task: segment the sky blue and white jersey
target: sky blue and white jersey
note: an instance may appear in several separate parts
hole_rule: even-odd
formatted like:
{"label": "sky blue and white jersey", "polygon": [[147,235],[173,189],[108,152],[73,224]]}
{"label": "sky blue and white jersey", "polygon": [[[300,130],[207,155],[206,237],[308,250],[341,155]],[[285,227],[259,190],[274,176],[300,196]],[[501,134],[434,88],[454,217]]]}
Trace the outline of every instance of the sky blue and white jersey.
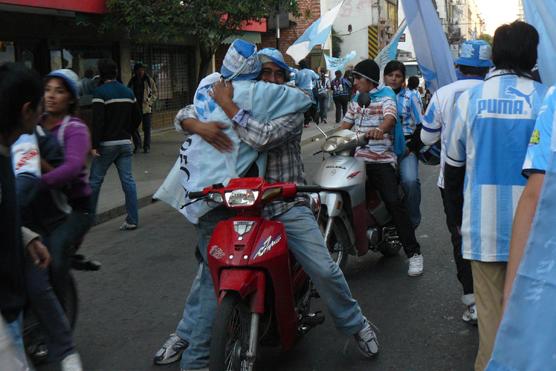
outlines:
{"label": "sky blue and white jersey", "polygon": [[[556,122],[555,118],[556,100],[556,87],[551,87],[547,93],[539,114],[536,121],[534,130],[531,136],[523,168],[523,175],[527,177],[533,173],[545,173],[547,169],[549,160],[551,157],[551,143],[555,142],[552,137],[553,127]],[[553,146],[552,151],[554,151],[556,146]]]}
{"label": "sky blue and white jersey", "polygon": [[404,135],[412,135],[416,128],[416,125],[421,123],[422,119],[422,105],[420,96],[417,90],[411,90],[403,87],[397,95],[397,109],[401,124],[403,129]]}
{"label": "sky blue and white jersey", "polygon": [[440,170],[437,186],[444,189],[444,166],[446,157],[447,139],[447,135],[452,125],[452,119],[456,101],[463,92],[483,82],[481,77],[476,79],[462,79],[442,87],[433,94],[426,112],[423,118],[421,136],[422,141],[426,145],[431,145],[441,139],[441,147]]}
{"label": "sky blue and white jersey", "polygon": [[462,227],[463,255],[465,259],[492,262],[508,260],[512,221],[517,204],[526,181],[521,172],[529,140],[546,91],[545,86],[527,78],[523,78],[504,70],[497,70],[488,75],[484,83],[464,92],[457,101],[453,125],[448,134],[446,164],[458,167],[466,166]]}

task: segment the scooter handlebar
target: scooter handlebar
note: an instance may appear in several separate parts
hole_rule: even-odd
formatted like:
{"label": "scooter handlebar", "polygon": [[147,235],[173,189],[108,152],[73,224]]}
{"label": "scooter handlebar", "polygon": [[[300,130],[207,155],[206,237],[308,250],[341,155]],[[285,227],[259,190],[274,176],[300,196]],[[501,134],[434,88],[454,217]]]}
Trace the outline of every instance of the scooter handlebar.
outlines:
{"label": "scooter handlebar", "polygon": [[317,193],[323,190],[324,189],[320,186],[316,185],[297,185],[296,188],[298,193]]}
{"label": "scooter handlebar", "polygon": [[206,195],[204,191],[192,191],[194,192],[189,192],[187,196],[189,197],[187,198],[194,199],[200,198]]}

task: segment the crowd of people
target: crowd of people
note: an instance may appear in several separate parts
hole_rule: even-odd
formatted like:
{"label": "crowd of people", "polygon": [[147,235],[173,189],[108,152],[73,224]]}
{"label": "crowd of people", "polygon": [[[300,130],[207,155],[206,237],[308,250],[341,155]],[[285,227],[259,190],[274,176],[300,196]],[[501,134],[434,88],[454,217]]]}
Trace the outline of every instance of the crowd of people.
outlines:
{"label": "crowd of people", "polygon": [[[424,259],[415,231],[421,223],[419,159],[432,148],[441,148],[438,184],[451,240],[458,279],[462,285],[463,321],[478,325],[479,345],[474,369],[500,370],[500,363],[489,361],[495,348],[501,355],[508,332],[497,332],[505,310],[512,310],[512,289],[529,235],[536,233],[531,227],[549,164],[555,94],[530,74],[537,61],[538,32],[531,25],[519,21],[497,28],[492,47],[482,39],[463,42],[456,64],[459,80],[436,91],[424,107],[416,76],[407,76],[404,64],[394,59],[382,69],[372,59],[361,61],[345,75],[339,70],[331,81],[323,68],[318,75],[303,63],[293,72],[278,49],[266,48],[258,51],[255,45],[239,39],[232,43],[219,70],[200,81],[192,103],[178,112],[174,123],[177,130],[188,135],[180,154],[181,187],[190,192],[233,177],[262,176],[266,181],[306,184],[301,151],[302,128],[312,120],[325,123],[330,92],[335,106],[335,120],[341,128],[365,133],[367,144],[358,148],[353,155],[366,163],[367,185],[377,189],[388,210],[408,259],[408,275],[414,277],[424,273]],[[105,58],[98,63],[99,84],[91,85],[93,114],[90,130],[77,114],[81,85],[73,71],[66,69],[52,71],[42,81],[36,73],[17,63],[0,65],[0,219],[3,241],[0,251],[0,334],[7,329],[15,346],[9,356],[0,349],[0,365],[27,364],[22,337],[23,310],[29,305],[42,325],[49,362],[58,363],[64,371],[83,370],[64,308],[71,257],[94,221],[100,191],[107,169],[115,164],[125,196],[127,216],[120,229],[133,230],[139,226],[136,185],[131,170],[132,154],[140,149],[149,153],[152,107],[157,95],[156,84],[139,62],[127,87],[117,80],[117,63]],[[272,202],[265,207],[264,216],[284,224],[290,250],[311,279],[339,331],[354,338],[357,349],[368,359],[379,353],[378,337],[350,290],[343,273],[330,256],[319,227],[304,195],[293,200]],[[154,356],[154,363],[161,365],[180,361],[181,370],[208,370],[211,333],[217,302],[207,262],[207,245],[217,223],[232,216],[229,209],[188,203],[179,210],[197,228],[199,264],[181,318],[174,331]],[[142,122],[144,134],[142,143],[136,131]],[[87,161],[90,154],[93,158],[88,175]]]}

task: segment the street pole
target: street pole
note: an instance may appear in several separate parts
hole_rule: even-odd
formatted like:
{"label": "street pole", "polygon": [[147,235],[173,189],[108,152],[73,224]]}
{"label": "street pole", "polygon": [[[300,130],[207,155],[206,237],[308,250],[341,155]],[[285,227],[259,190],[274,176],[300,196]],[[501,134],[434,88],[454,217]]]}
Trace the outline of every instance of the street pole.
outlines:
{"label": "street pole", "polygon": [[276,21],[276,49],[280,51],[280,16],[279,11],[277,8]]}

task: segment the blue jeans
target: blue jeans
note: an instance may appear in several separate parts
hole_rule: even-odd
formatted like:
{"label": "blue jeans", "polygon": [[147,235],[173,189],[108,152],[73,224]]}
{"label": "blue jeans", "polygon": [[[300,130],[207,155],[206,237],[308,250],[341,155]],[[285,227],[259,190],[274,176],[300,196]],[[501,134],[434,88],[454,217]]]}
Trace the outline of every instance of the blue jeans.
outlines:
{"label": "blue jeans", "polygon": [[27,365],[27,360],[25,355],[25,351],[23,341],[22,333],[23,313],[21,313],[16,320],[6,324],[8,336],[10,336],[14,346],[16,352],[17,352],[16,356],[18,360],[22,363],[22,370],[25,370]]}
{"label": "blue jeans", "polygon": [[421,195],[420,183],[418,169],[419,162],[417,156],[411,152],[402,158],[399,165],[400,169],[401,183],[405,196],[404,201],[408,210],[409,216],[413,227],[416,228],[420,225],[421,217],[420,209]]}
{"label": "blue jeans", "polygon": [[[327,308],[337,328],[347,335],[353,335],[363,328],[363,315],[357,302],[352,296],[350,290],[341,270],[331,257],[326,247],[322,234],[314,217],[309,208],[302,206],[296,206],[275,219],[285,224],[289,247],[298,261],[312,280]],[[179,337],[189,342],[189,346],[182,355],[181,368],[197,369],[207,367],[209,355],[212,326],[217,304],[212,280],[207,263],[207,246],[212,232],[219,221],[229,218],[230,214],[225,210],[216,209],[210,212],[200,219],[197,228],[199,236],[198,247],[203,259],[193,283],[186,303],[182,318],[177,327],[176,332]]]}
{"label": "blue jeans", "polygon": [[96,210],[101,186],[103,182],[105,174],[112,163],[114,163],[117,169],[122,187],[125,197],[125,204],[127,212],[126,223],[137,225],[138,221],[137,196],[135,181],[132,174],[132,159],[133,153],[131,144],[122,144],[124,145],[102,146],[99,149],[100,156],[94,158],[91,167],[89,179],[92,190],[91,200],[93,212],[96,214]]}
{"label": "blue jeans", "polygon": [[211,335],[217,304],[212,278],[207,263],[207,247],[213,231],[219,221],[229,218],[232,214],[226,209],[220,208],[211,211],[200,218],[196,227],[198,235],[198,249],[202,259],[188,296],[186,300],[182,318],[178,324],[176,334],[182,339],[187,341],[189,345],[182,355],[180,367],[184,369],[198,369],[208,367]]}
{"label": "blue jeans", "polygon": [[28,294],[31,307],[37,317],[46,337],[46,340],[49,352],[48,357],[50,361],[60,361],[68,355],[75,351],[75,347],[73,339],[72,329],[61,304],[50,284],[49,275],[48,270],[40,269],[34,265],[30,258],[27,256],[25,273],[26,279],[26,287]]}

